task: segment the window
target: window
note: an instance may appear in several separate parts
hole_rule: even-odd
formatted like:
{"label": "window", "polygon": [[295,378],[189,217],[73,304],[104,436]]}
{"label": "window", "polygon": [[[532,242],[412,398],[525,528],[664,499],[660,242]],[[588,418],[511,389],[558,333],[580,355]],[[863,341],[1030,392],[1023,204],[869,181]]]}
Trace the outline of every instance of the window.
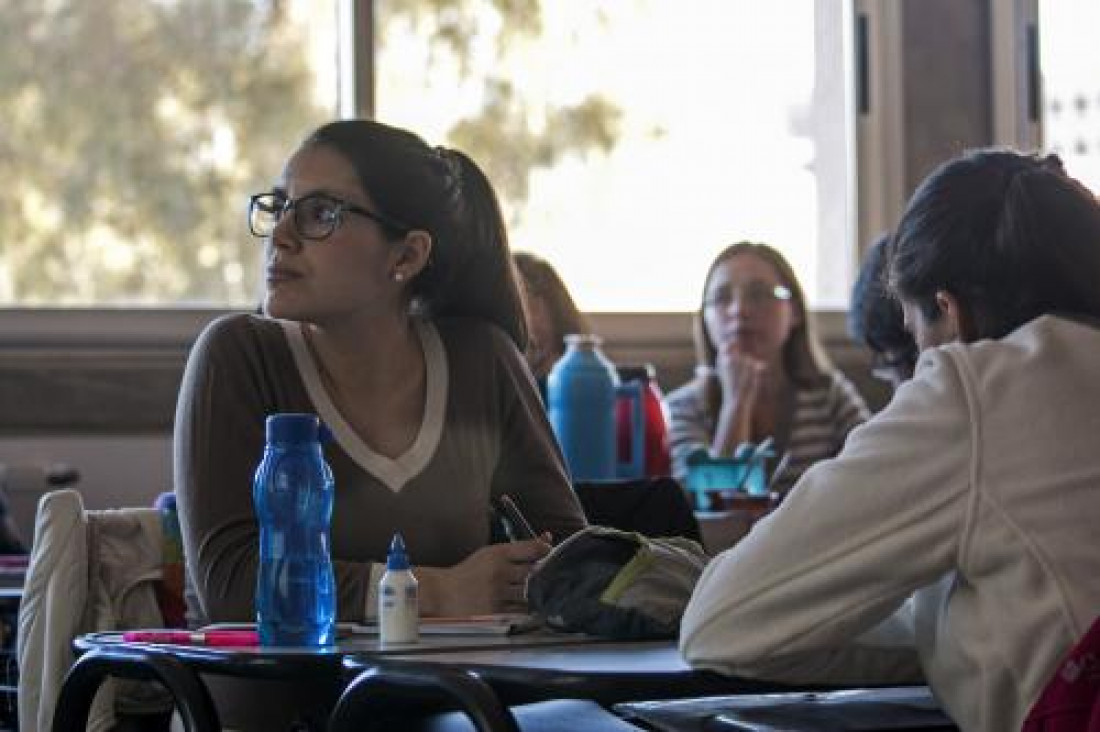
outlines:
{"label": "window", "polygon": [[842,1],[767,4],[754,0],[595,0],[586,3],[461,1],[439,9],[434,3],[376,0],[375,108],[379,119],[416,130],[429,141],[465,149],[486,168],[503,199],[515,249],[537,251],[555,264],[584,310],[633,312],[692,310],[697,306],[706,266],[722,247],[742,238],[769,242],[787,253],[815,306],[845,306],[856,253],[849,218],[849,151]]}
{"label": "window", "polygon": [[[845,29],[846,0],[776,5],[749,0],[595,0],[586,3],[398,0],[360,0],[360,10],[372,5],[376,22],[373,77],[378,118],[419,131],[429,141],[463,148],[484,164],[504,198],[515,248],[537,251],[556,263],[585,310],[630,312],[691,310],[696,306],[704,269],[720,248],[741,238],[768,241],[788,254],[816,307],[844,306],[854,266]],[[339,111],[338,47],[351,0],[60,0],[0,2],[0,148],[6,179],[0,190],[0,307],[248,306],[259,294],[259,252],[242,219],[246,196],[269,186],[292,142]]]}
{"label": "window", "polygon": [[290,144],[319,122],[334,116],[336,108],[336,5],[334,0],[102,0],[6,1],[0,4],[0,164],[5,179],[0,189],[0,306],[47,306],[241,305],[255,301],[259,279],[259,252],[243,221],[247,195],[270,185]]}
{"label": "window", "polygon": [[1100,27],[1100,5],[1094,0],[1043,0],[1039,5],[1039,43],[1042,80],[1042,105],[1043,149],[1060,155],[1069,173],[1100,195],[1100,57],[1095,52],[1095,29]]}

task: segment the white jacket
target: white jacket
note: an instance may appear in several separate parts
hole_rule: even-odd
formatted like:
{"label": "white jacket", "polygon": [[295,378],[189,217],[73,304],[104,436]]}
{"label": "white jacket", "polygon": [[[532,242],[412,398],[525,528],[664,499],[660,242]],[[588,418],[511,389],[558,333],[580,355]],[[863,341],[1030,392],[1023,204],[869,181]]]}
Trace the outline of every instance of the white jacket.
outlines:
{"label": "white jacket", "polygon": [[809,470],[777,512],[757,525],[741,543],[713,560],[704,572],[683,618],[680,643],[683,654],[695,666],[779,680],[854,683],[903,680],[913,675],[915,656],[884,642],[881,623],[898,610],[910,616],[895,627],[911,626],[921,670],[949,714],[966,732],[1016,730],[1060,660],[1100,612],[1100,329],[1047,315],[1000,340],[943,346],[923,354],[914,380],[902,387],[881,414],[851,433],[842,454]]}
{"label": "white jacket", "polygon": [[[46,494],[40,501],[36,520],[34,544],[19,613],[17,655],[20,671],[18,693],[19,726],[25,732],[46,732],[51,729],[55,705],[65,676],[74,659],[70,644],[77,635],[88,632],[134,627],[159,627],[164,624],[155,594],[155,582],[160,578],[163,552],[160,516],[154,507],[85,512],[80,494],[69,489]],[[118,709],[166,708],[163,693],[150,693],[148,684],[108,680],[93,706],[88,729],[106,729],[113,725],[118,692]]]}

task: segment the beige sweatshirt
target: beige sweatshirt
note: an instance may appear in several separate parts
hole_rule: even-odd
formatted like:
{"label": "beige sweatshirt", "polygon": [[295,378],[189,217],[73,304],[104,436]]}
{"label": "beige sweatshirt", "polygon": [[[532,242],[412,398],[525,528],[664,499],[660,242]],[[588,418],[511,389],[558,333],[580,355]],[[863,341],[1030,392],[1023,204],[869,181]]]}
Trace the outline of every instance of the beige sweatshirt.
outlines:
{"label": "beige sweatshirt", "polygon": [[[915,378],[899,390],[885,411],[851,433],[842,454],[809,470],[776,513],[758,525],[745,540],[713,561],[704,572],[684,617],[680,643],[683,654],[695,666],[778,680],[853,683],[911,679],[917,657],[930,686],[963,731],[1015,731],[1062,656],[1100,613],[1100,330],[1075,322],[1046,315],[1001,340],[949,345],[923,354]],[[888,643],[879,623],[892,615],[896,627],[910,627],[912,653]]]}

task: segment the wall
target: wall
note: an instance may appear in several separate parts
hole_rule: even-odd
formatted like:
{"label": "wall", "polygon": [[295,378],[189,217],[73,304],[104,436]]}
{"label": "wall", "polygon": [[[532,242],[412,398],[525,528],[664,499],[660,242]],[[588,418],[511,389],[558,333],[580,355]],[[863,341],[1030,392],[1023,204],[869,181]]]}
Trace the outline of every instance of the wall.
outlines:
{"label": "wall", "polygon": [[[79,488],[89,509],[150,504],[158,493],[171,489],[171,426],[179,382],[189,346],[203,324],[220,313],[193,311],[181,313],[24,313],[0,342],[0,464],[9,466],[5,481],[18,525],[30,536],[35,502],[47,487],[43,471],[60,462],[71,466],[80,472]],[[657,369],[660,385],[666,391],[690,379],[694,366],[689,314],[599,314],[592,316],[596,329],[606,338],[606,354],[618,364],[653,363]],[[847,338],[841,313],[819,313],[816,320],[830,356],[866,393],[871,404],[881,404],[886,392],[869,378],[867,355]]]}

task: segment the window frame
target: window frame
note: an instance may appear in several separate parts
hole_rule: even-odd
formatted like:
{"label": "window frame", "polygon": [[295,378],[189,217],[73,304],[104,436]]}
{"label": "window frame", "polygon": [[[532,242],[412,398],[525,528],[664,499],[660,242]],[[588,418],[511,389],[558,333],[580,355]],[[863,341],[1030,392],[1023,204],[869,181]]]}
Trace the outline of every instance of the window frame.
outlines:
{"label": "window frame", "polygon": [[[6,373],[30,373],[54,367],[60,362],[74,369],[106,370],[123,368],[181,369],[191,344],[204,325],[232,308],[12,308],[0,309],[0,377]],[[870,114],[858,116],[854,129],[857,185],[853,202],[857,236],[851,256],[856,257],[873,236],[899,215],[905,198],[903,148],[906,141],[903,114],[905,79],[901,53],[902,21],[896,4],[865,0],[819,0],[845,3],[847,16],[856,22],[863,12],[871,27],[868,76],[872,98],[881,102]],[[690,338],[690,312],[669,313],[597,313],[592,318],[609,345],[610,355],[620,361],[655,360],[674,365],[660,380],[667,389],[693,360]],[[993,67],[996,71],[990,101],[995,111],[995,141],[1004,144],[1022,144],[1038,137],[1037,126],[1019,124],[1021,107],[1026,101],[1019,92],[1021,66],[1019,48],[1022,24],[1036,22],[1035,0],[1015,0],[1010,8],[992,2],[991,24]],[[373,71],[370,52],[374,30],[372,1],[339,0],[339,18],[350,19],[346,33],[341,32],[341,113],[369,115],[373,107]],[[843,311],[828,310],[815,313],[826,346],[847,348]],[[27,433],[27,420],[0,408],[0,437]],[[47,427],[30,425],[31,430],[63,430],[64,424],[52,423]],[[72,422],[75,429],[84,423],[75,415]]]}

